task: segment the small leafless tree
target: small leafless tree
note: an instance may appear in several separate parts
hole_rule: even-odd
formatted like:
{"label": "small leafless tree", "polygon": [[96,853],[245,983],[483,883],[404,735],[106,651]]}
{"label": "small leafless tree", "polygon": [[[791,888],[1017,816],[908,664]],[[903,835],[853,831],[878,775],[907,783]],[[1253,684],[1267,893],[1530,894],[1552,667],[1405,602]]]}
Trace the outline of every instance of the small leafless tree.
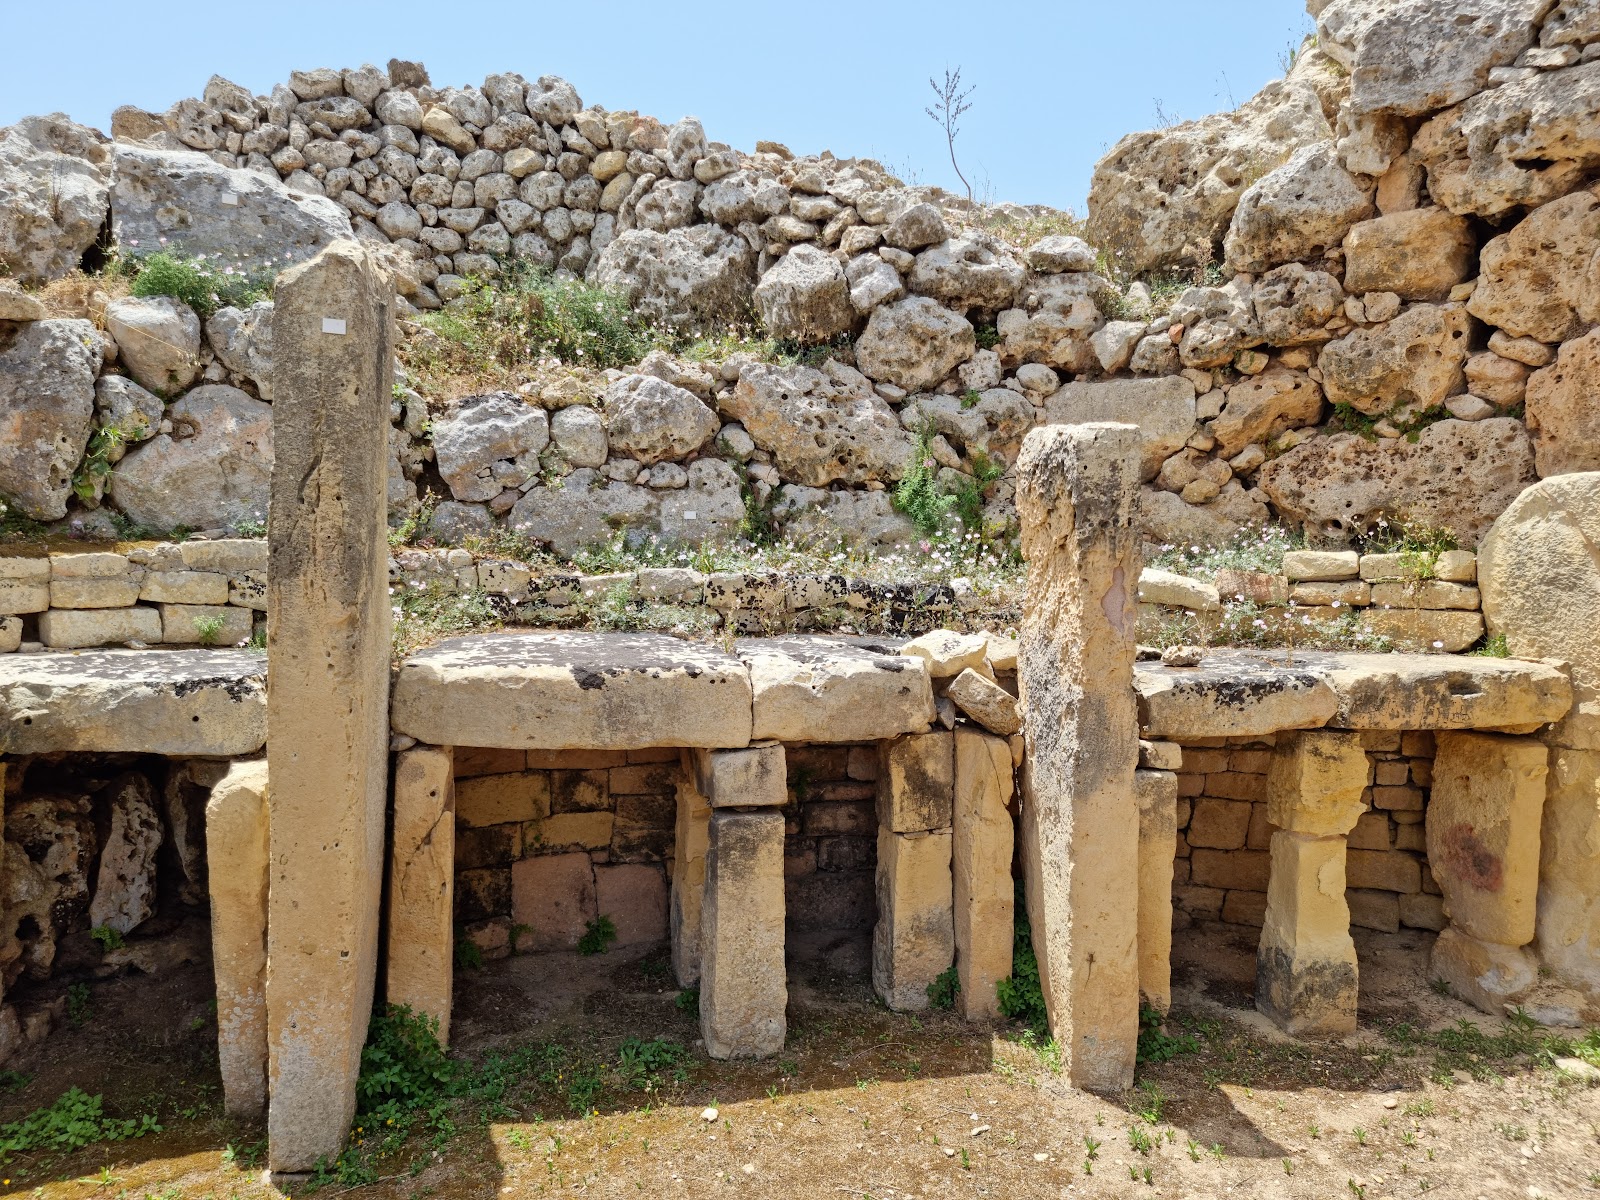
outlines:
{"label": "small leafless tree", "polygon": [[971,185],[958,165],[954,147],[959,131],[959,120],[971,107],[969,99],[976,86],[961,88],[961,70],[959,66],[953,71],[946,69],[942,84],[930,76],[929,83],[937,98],[934,105],[925,108],[925,112],[944,131],[953,168],[966,189],[969,201],[973,199]]}

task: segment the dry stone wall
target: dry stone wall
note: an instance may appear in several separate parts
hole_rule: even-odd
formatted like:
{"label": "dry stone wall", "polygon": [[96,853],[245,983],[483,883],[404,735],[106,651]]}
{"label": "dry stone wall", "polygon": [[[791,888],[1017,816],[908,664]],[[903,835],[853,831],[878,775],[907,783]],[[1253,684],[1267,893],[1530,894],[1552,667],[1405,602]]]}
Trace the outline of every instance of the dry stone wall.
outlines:
{"label": "dry stone wall", "polygon": [[[479,86],[437,87],[419,63],[299,71],[260,98],[220,78],[162,114],[118,109],[110,139],[52,116],[3,131],[0,260],[27,291],[0,290],[0,406],[25,453],[0,453],[0,491],[27,517],[110,532],[103,505],[146,527],[236,528],[260,518],[271,439],[270,302],[200,317],[169,298],[88,299],[74,317],[43,306],[30,291],[77,266],[105,227],[128,255],[163,247],[251,268],[300,261],[339,235],[363,238],[393,269],[408,347],[436,336],[420,317],[523,263],[614,289],[661,327],[688,333],[748,323],[792,344],[819,347],[803,365],[732,354],[705,363],[658,352],[621,370],[566,363],[497,394],[421,396],[402,375],[392,410],[391,512],[398,521],[431,491],[429,533],[447,543],[503,525],[562,553],[614,537],[687,541],[736,536],[752,499],[789,535],[896,546],[917,535],[888,494],[920,447],[944,489],[977,480],[984,460],[1013,464],[1022,435],[1040,421],[1129,419],[1142,429],[1144,533],[1153,542],[1218,542],[1241,525],[1279,518],[1330,544],[1348,543],[1384,518],[1450,527],[1468,547],[1531,481],[1593,466],[1594,285],[1587,265],[1600,244],[1589,174],[1599,164],[1591,28],[1541,4],[1501,9],[1465,65],[1455,63],[1457,2],[1418,0],[1392,12],[1353,0],[1316,7],[1319,35],[1281,79],[1234,112],[1126,138],[1096,167],[1084,242],[1060,213],[1008,205],[976,207],[932,189],[903,187],[878,164],[759,143],[750,154],[711,140],[693,117],[672,123],[586,104],[566,81],[492,74]],[[991,526],[1012,516],[1010,476],[981,484]],[[70,201],[47,220],[38,197],[43,178],[74,179]]]}

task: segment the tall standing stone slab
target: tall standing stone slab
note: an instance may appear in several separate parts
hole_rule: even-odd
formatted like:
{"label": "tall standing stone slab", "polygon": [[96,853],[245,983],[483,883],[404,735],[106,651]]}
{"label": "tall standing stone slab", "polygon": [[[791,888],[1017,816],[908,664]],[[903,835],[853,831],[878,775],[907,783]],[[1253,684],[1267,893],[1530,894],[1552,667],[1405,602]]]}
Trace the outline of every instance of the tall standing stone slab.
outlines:
{"label": "tall standing stone slab", "polygon": [[267,1014],[265,992],[267,957],[269,828],[268,769],[265,761],[235,763],[213,789],[206,805],[206,844],[217,1008],[219,1065],[227,1114],[238,1119],[259,1119],[267,1105]]}
{"label": "tall standing stone slab", "polygon": [[1138,810],[1139,854],[1137,885],[1139,989],[1143,1002],[1165,1014],[1171,1005],[1172,893],[1177,830],[1178,779],[1175,772],[1162,770],[1138,770],[1134,776]]}
{"label": "tall standing stone slab", "polygon": [[785,913],[783,878],[784,817],[780,810],[767,808],[751,810],[717,809],[711,814],[706,885],[702,917],[700,1006],[701,1032],[709,1056],[719,1059],[762,1058],[780,1051],[786,1034]]}
{"label": "tall standing stone slab", "polygon": [[1556,658],[1569,664],[1574,696],[1573,709],[1543,736],[1552,748],[1544,809],[1536,932],[1537,949],[1544,965],[1569,980],[1600,991],[1600,622],[1594,619],[1600,600],[1600,471],[1553,476],[1527,488],[1499,518],[1479,548],[1478,573],[1488,632],[1504,636],[1510,653],[1521,658]]}
{"label": "tall standing stone slab", "polygon": [[1355,1032],[1357,1019],[1358,970],[1346,894],[1347,835],[1365,808],[1362,797],[1368,782],[1368,761],[1358,733],[1315,730],[1279,734],[1267,772],[1268,820],[1280,829],[1272,835],[1267,907],[1257,957],[1256,1007],[1294,1036],[1337,1037]]}
{"label": "tall standing stone slab", "polygon": [[1010,741],[964,726],[954,732],[955,789],[952,840],[955,951],[959,982],[958,1007],[967,1020],[993,1020],[1000,1015],[996,988],[999,981],[1011,976],[1015,895],[1011,870],[1014,850],[1014,823],[1009,811],[1014,789]]}
{"label": "tall standing stone slab", "polygon": [[1022,832],[1027,904],[1051,1031],[1062,1048],[1066,1072],[1073,1085],[1100,1092],[1119,1092],[1132,1084],[1138,1028],[1137,906],[1128,902],[1128,889],[1138,870],[1138,826],[1134,779],[1138,755],[1138,719],[1132,680],[1139,557],[1133,518],[1138,487],[1140,434],[1132,425],[1095,424],[1036,428],[1025,440],[1017,468],[1017,500],[1028,579],[1020,641],[1019,684],[1027,716]]}
{"label": "tall standing stone slab", "polygon": [[440,1042],[448,1045],[452,991],[455,810],[452,748],[416,747],[399,755],[395,764],[386,940],[385,1000],[390,1004],[401,1004],[437,1020]]}
{"label": "tall standing stone slab", "polygon": [[276,1173],[303,1172],[341,1152],[355,1108],[355,1088],[376,982],[385,837],[390,631],[385,517],[392,358],[392,286],[359,243],[340,240],[277,279],[273,319],[275,454],[269,521],[269,765],[271,776],[271,869],[267,991],[269,1034],[269,1167]]}
{"label": "tall standing stone slab", "polygon": [[699,983],[701,972],[701,932],[709,843],[710,805],[696,784],[692,752],[682,751],[682,767],[677,784],[676,813],[670,899],[670,932],[674,974],[681,988],[689,988]]}

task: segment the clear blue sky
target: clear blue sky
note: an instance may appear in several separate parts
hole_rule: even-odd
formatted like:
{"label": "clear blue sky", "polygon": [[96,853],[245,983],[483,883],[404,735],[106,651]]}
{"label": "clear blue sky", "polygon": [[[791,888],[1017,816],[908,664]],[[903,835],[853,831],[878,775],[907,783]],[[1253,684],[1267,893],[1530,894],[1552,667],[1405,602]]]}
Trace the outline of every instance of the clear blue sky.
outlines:
{"label": "clear blue sky", "polygon": [[956,188],[940,133],[922,111],[931,98],[927,78],[957,65],[975,89],[957,151],[980,197],[1082,209],[1092,165],[1124,132],[1155,127],[1157,100],[1166,114],[1189,118],[1232,107],[1281,73],[1280,58],[1310,28],[1300,0],[1113,0],[992,3],[814,0],[809,4],[592,2],[363,3],[290,0],[264,5],[89,1],[75,6],[26,0],[0,0],[7,63],[0,75],[0,126],[27,114],[60,111],[105,131],[113,108],[126,103],[157,111],[199,92],[214,72],[263,94],[294,69],[420,58],[436,85],[480,84],[486,73],[558,74],[574,83],[585,102],[649,113],[669,122],[689,113],[703,119],[709,137],[748,150],[759,137],[783,142],[798,151],[872,156],[912,181]]}

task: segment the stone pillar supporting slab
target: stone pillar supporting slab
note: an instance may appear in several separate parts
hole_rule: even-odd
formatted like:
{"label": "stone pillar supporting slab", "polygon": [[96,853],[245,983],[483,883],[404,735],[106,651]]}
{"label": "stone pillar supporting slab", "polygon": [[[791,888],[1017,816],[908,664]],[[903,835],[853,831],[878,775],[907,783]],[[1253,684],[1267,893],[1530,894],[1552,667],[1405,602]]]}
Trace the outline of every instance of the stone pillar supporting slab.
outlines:
{"label": "stone pillar supporting slab", "polygon": [[685,989],[694,986],[700,981],[702,916],[709,842],[710,805],[698,786],[693,752],[684,750],[678,784],[670,901],[670,927],[673,970],[679,986]]}
{"label": "stone pillar supporting slab", "polygon": [[1439,732],[1426,830],[1429,865],[1441,889],[1450,926],[1436,942],[1432,962],[1433,975],[1449,983],[1458,996],[1494,1015],[1536,983],[1536,963],[1522,948],[1534,939],[1539,885],[1541,819],[1546,802],[1549,750],[1540,740],[1483,733]]}
{"label": "stone pillar supporting slab", "polygon": [[761,742],[742,749],[692,751],[696,786],[711,808],[782,807],[787,801],[786,760],[783,746],[776,742]]}
{"label": "stone pillar supporting slab", "polygon": [[265,989],[267,963],[269,818],[268,769],[264,760],[235,763],[212,789],[205,811],[207,861],[217,1008],[219,1065],[227,1114],[238,1119],[260,1119],[267,1107],[268,1028]]}
{"label": "stone pillar supporting slab", "polygon": [[996,985],[1012,973],[1015,892],[1011,871],[1014,849],[1014,823],[1008,808],[1014,792],[1012,756],[1009,740],[963,726],[954,733],[954,786],[952,839],[955,953],[960,987],[956,1004],[964,1017],[971,1021],[993,1020],[1000,1016]]}
{"label": "stone pillar supporting slab", "polygon": [[1135,791],[1138,807],[1139,858],[1138,867],[1138,975],[1140,996],[1146,1004],[1165,1014],[1171,1006],[1172,889],[1176,848],[1178,783],[1176,772],[1164,770],[1138,770],[1135,775]]}
{"label": "stone pillar supporting slab", "polygon": [[1369,764],[1358,733],[1315,730],[1279,734],[1267,774],[1268,818],[1280,830],[1272,835],[1267,907],[1257,958],[1256,1007],[1286,1031],[1296,1036],[1339,1037],[1356,1031],[1358,970],[1345,893],[1346,836],[1364,810],[1362,795],[1368,782]]}
{"label": "stone pillar supporting slab", "polygon": [[274,314],[274,464],[269,515],[269,765],[272,784],[267,996],[269,1053],[268,1168],[279,1175],[305,1172],[342,1151],[355,1109],[355,1087],[376,984],[384,855],[391,636],[387,570],[386,480],[392,364],[392,284],[360,244],[346,239],[277,277]]}
{"label": "stone pillar supporting slab", "polygon": [[1542,961],[1563,976],[1600,994],[1600,751],[1555,746],[1551,751],[1551,767],[1544,810],[1537,922],[1537,945]]}
{"label": "stone pillar supporting slab", "polygon": [[785,818],[776,807],[749,809],[714,808],[710,815],[706,883],[702,915],[700,1007],[701,1031],[709,1056],[719,1059],[768,1057],[782,1049],[786,1032],[785,914],[783,868]]}
{"label": "stone pillar supporting slab", "polygon": [[449,747],[417,747],[399,754],[395,766],[387,917],[385,999],[437,1019],[439,1042],[448,1045],[452,991],[453,958],[454,804],[453,750]]}
{"label": "stone pillar supporting slab", "polygon": [[875,991],[892,1010],[921,1011],[929,1006],[928,986],[954,962],[953,880],[951,866],[955,776],[954,735],[946,730],[878,743],[880,756],[877,791],[878,837],[876,880],[878,915],[873,937],[872,974]]}
{"label": "stone pillar supporting slab", "polygon": [[1093,424],[1036,428],[1026,437],[1017,467],[1017,502],[1028,575],[1020,641],[1019,686],[1027,718],[1021,831],[1027,906],[1051,1030],[1062,1050],[1066,1073],[1072,1085],[1105,1093],[1117,1093],[1132,1085],[1138,1030],[1137,910],[1127,892],[1138,871],[1138,825],[1134,786],[1139,731],[1132,679],[1139,558],[1133,517],[1139,478],[1139,430],[1130,424]]}

